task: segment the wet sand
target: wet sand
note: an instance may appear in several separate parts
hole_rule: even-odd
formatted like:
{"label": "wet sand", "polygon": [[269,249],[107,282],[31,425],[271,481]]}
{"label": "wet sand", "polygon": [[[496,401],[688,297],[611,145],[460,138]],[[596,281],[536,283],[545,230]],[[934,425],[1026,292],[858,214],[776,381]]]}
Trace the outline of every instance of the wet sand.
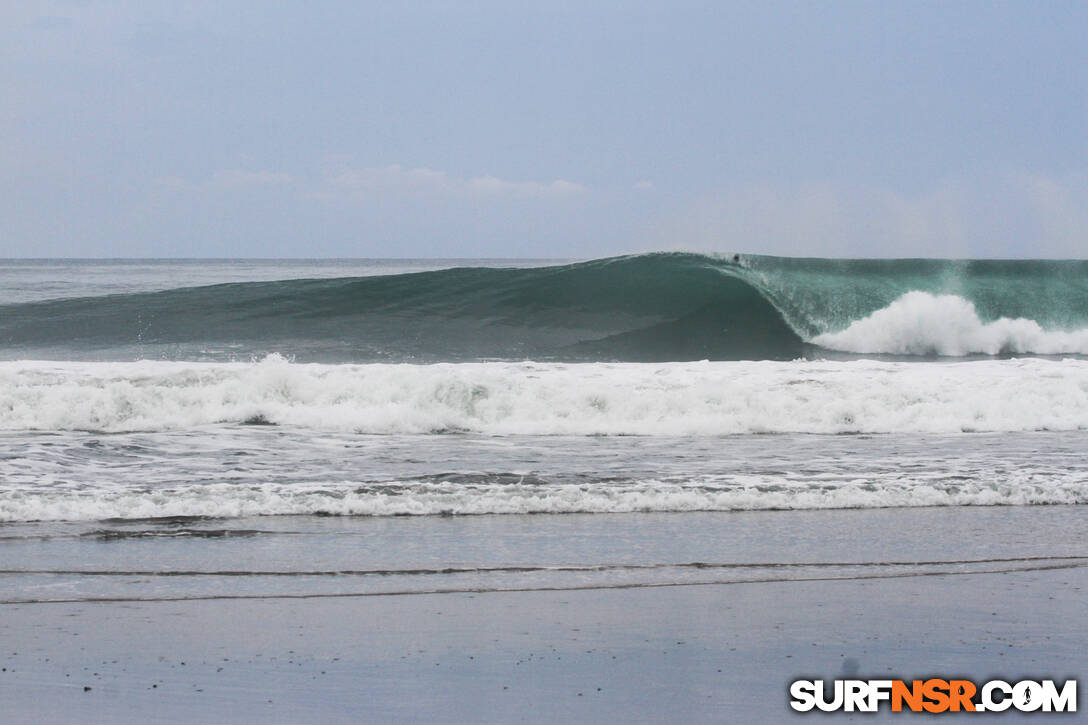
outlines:
{"label": "wet sand", "polygon": [[[36,583],[37,602],[0,604],[0,697],[4,721],[20,722],[772,722],[788,719],[787,684],[797,677],[961,675],[973,680],[1082,677],[1088,668],[1083,625],[1088,619],[1088,559],[1072,559],[1081,540],[1070,534],[1083,519],[1084,507],[1031,507],[1019,509],[942,509],[674,517],[705,528],[690,534],[736,562],[780,548],[781,559],[815,560],[844,552],[844,528],[867,539],[893,519],[904,528],[888,531],[879,547],[856,549],[857,561],[884,559],[891,548],[904,559],[920,560],[944,551],[978,563],[922,567],[880,566],[818,573],[786,567],[769,577],[699,569],[700,581],[650,581],[651,587],[583,572],[584,584],[561,579],[555,585],[591,587],[553,591],[491,591],[286,599],[255,591],[243,599],[215,598],[228,592],[206,592],[207,599],[170,601],[178,592],[162,590],[161,602],[121,596],[119,601],[44,603],[49,587]],[[669,519],[630,517],[493,517],[458,521],[460,538],[475,530],[482,551],[517,531],[550,529],[566,556],[601,549],[602,529],[659,526]],[[678,554],[675,537],[646,540],[636,559],[650,562]],[[232,541],[232,564],[261,558],[262,538]],[[442,520],[386,521],[383,539],[400,530],[434,530]],[[763,530],[747,551],[727,551],[715,526],[733,529],[736,542]],[[163,551],[195,542],[137,540],[124,545]],[[119,548],[103,548],[98,560],[77,562],[86,568],[108,566]],[[71,593],[63,575],[54,575],[57,593]],[[569,540],[582,527],[588,544]],[[489,578],[478,589],[498,589]],[[996,560],[1020,552],[1020,561]],[[537,535],[529,548],[548,542]],[[41,549],[61,545],[44,539]]]}

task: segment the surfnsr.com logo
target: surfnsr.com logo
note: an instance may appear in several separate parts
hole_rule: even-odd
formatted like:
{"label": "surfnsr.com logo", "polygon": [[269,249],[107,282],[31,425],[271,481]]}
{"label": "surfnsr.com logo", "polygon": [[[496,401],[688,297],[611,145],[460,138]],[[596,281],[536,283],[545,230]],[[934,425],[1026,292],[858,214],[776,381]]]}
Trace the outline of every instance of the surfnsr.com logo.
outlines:
{"label": "surfnsr.com logo", "polygon": [[791,709],[801,712],[818,711],[876,712],[886,703],[892,712],[1001,712],[1012,709],[1022,712],[1077,712],[1077,680],[1067,680],[1060,687],[1052,680],[1024,680],[1013,683],[994,679],[979,685],[968,680],[931,678],[924,680],[872,680],[851,679],[827,681],[821,680],[796,680],[789,688]]}

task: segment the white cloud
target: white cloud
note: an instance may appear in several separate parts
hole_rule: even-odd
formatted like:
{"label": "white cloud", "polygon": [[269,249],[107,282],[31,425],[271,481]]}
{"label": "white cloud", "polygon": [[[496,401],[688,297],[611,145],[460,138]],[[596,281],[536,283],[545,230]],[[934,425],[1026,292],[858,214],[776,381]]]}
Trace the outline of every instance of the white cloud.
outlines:
{"label": "white cloud", "polygon": [[587,189],[581,184],[561,179],[549,182],[505,180],[491,175],[466,178],[427,168],[406,168],[396,164],[391,166],[341,170],[329,178],[331,189],[342,194],[374,194],[392,192],[406,192],[470,196],[481,198],[495,197],[510,198],[549,198],[575,196],[585,193]]}
{"label": "white cloud", "polygon": [[641,180],[633,185],[633,188],[640,191],[648,191],[653,190],[654,186],[652,182],[648,180]]}
{"label": "white cloud", "polygon": [[207,183],[213,188],[228,189],[238,189],[256,187],[277,186],[292,183],[291,175],[283,172],[263,171],[253,171],[236,169],[216,171]]}
{"label": "white cloud", "polygon": [[490,175],[468,179],[465,183],[470,191],[491,195],[542,196],[552,196],[575,195],[582,193],[586,190],[582,185],[561,179],[546,183],[532,181],[524,182],[508,181]]}
{"label": "white cloud", "polygon": [[442,172],[424,168],[406,169],[397,164],[386,167],[378,168],[346,169],[332,175],[329,180],[332,189],[340,192],[362,194],[393,190],[410,191],[442,190],[448,186],[447,176]]}

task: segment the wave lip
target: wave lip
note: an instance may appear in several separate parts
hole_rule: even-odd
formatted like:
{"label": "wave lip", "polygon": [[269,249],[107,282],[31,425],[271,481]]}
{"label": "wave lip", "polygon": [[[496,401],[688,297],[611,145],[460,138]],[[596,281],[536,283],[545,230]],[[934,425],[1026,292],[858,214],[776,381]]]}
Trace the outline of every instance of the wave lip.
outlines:
{"label": "wave lip", "polygon": [[418,434],[468,432],[489,435],[644,435],[709,436],[776,433],[858,433],[1068,430],[1088,429],[1088,361],[1032,359],[929,363],[846,361],[654,363],[477,363],[332,365],[291,363],[277,355],[256,363],[0,363],[0,430],[137,432],[175,430],[225,424],[265,424],[370,434]]}

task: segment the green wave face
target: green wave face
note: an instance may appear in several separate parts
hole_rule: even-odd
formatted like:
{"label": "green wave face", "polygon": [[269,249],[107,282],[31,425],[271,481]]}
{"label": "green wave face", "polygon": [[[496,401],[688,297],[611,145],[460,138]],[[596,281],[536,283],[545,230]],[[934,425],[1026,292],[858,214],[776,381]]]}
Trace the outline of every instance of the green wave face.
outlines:
{"label": "green wave face", "polygon": [[[707,359],[788,359],[822,352],[807,341],[844,330],[874,312],[907,322],[903,335],[917,334],[917,326],[941,328],[945,297],[930,299],[928,323],[909,305],[896,312],[907,292],[956,296],[981,326],[1003,317],[1024,318],[1045,330],[1077,330],[1088,327],[1088,262],[1020,261],[838,260],[658,253],[539,268],[462,268],[391,276],[230,284],[147,293],[20,304],[0,308],[0,355],[7,358],[116,359],[147,357],[181,359],[236,359],[277,351],[301,361],[433,361],[481,360],[657,361]],[[880,352],[913,354],[910,346]]]}

